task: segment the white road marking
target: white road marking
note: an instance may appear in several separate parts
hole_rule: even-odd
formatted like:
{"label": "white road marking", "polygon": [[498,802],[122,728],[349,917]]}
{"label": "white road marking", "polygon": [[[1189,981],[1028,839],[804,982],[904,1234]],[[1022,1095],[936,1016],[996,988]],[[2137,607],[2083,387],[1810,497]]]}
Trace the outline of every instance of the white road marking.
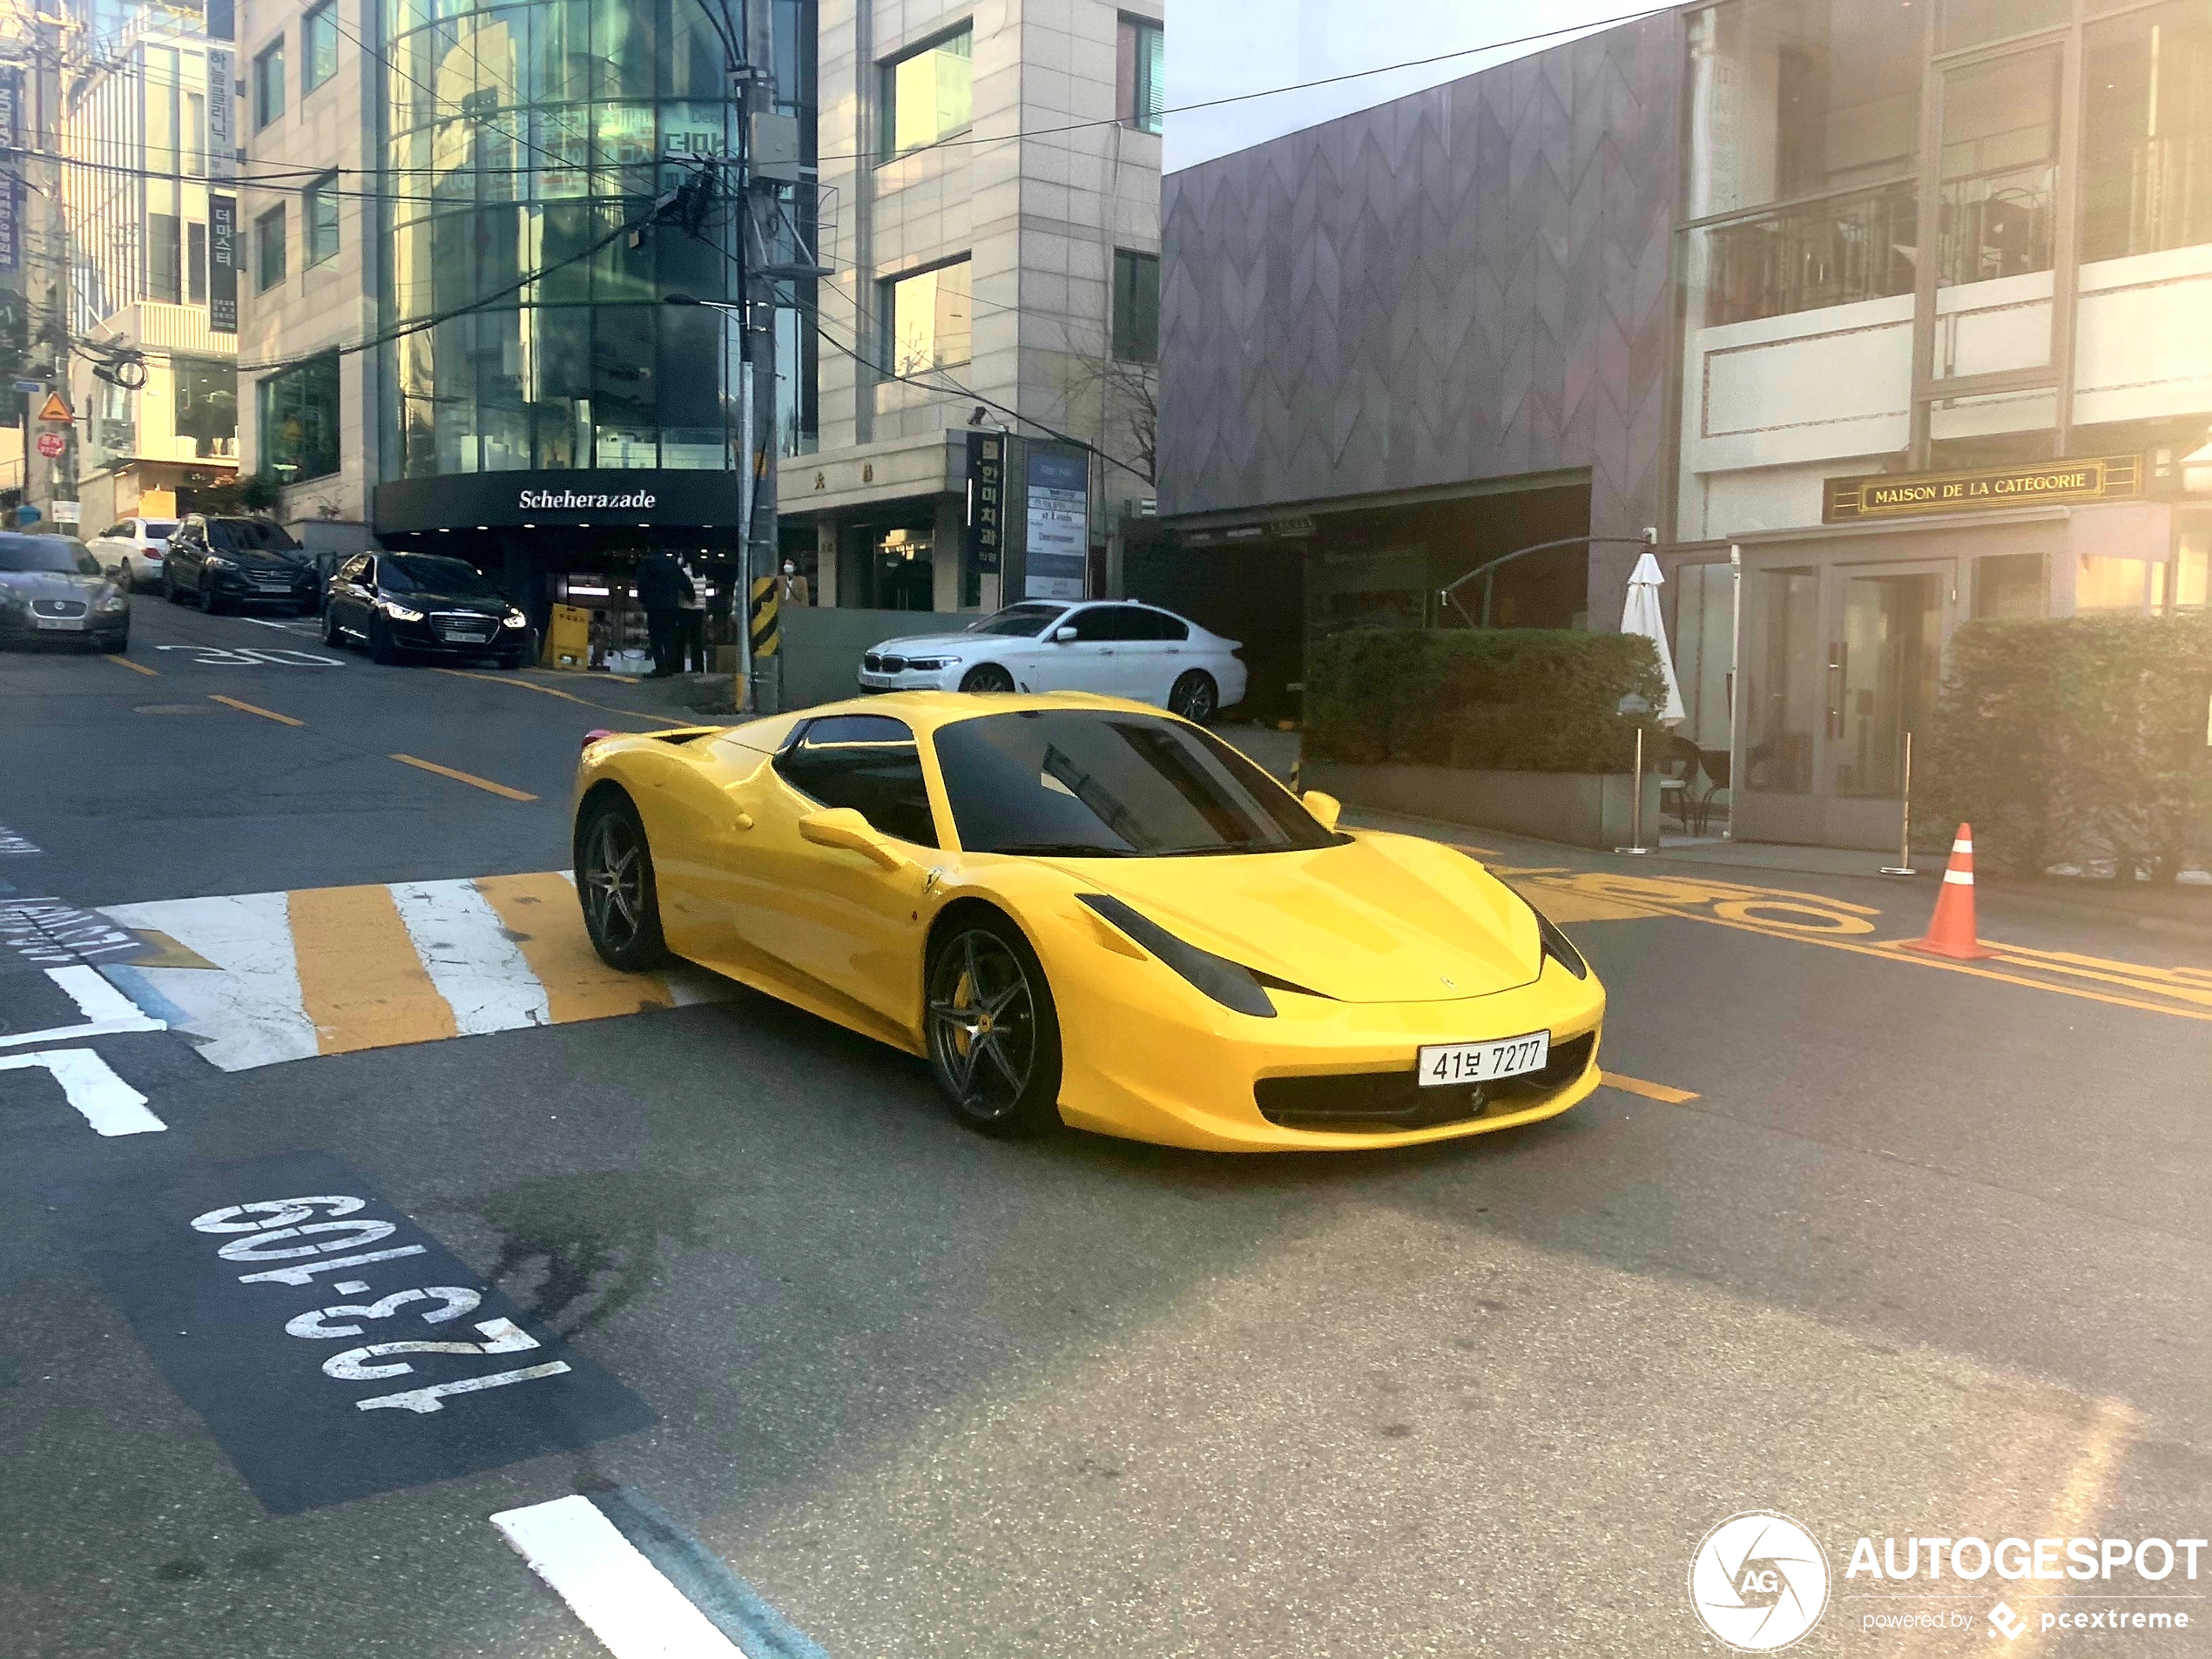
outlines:
{"label": "white road marking", "polygon": [[0,1047],[17,1047],[40,1042],[167,1029],[165,1022],[148,1016],[91,967],[80,965],[45,969],[47,975],[69,995],[86,1018],[87,1023],[0,1035]]}
{"label": "white road marking", "polygon": [[63,1089],[69,1103],[102,1136],[117,1136],[166,1130],[165,1123],[148,1109],[146,1097],[118,1077],[96,1051],[87,1049],[70,1049],[0,1057],[0,1070],[43,1069],[50,1072]]}
{"label": "white road marking", "polygon": [[42,850],[22,834],[0,826],[0,856],[28,856],[38,854]]}
{"label": "white road marking", "polygon": [[289,920],[287,894],[279,892],[113,907],[104,913],[125,927],[157,929],[221,969],[152,968],[138,969],[157,991],[186,1015],[179,1028],[199,1040],[201,1055],[221,1069],[237,1070],[318,1055],[318,1034],[304,1009]]}
{"label": "white road marking", "polygon": [[585,1496],[576,1495],[492,1515],[491,1521],[529,1565],[569,1605],[616,1659],[745,1659],[744,1654],[663,1575]]}
{"label": "white road marking", "polygon": [[466,880],[394,884],[390,890],[417,954],[435,988],[449,1005],[461,1035],[481,1035],[551,1023],[549,996],[489,901]]}

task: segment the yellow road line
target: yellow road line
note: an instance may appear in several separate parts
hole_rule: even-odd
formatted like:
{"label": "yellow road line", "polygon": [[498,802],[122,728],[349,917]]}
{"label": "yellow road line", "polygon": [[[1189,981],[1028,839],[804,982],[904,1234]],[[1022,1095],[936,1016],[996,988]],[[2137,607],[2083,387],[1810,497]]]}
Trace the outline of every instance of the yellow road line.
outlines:
{"label": "yellow road line", "polygon": [[300,727],[306,725],[303,720],[262,708],[224,695],[210,694],[210,699],[234,709],[293,727]]}
{"label": "yellow road line", "polygon": [[1605,1070],[1602,1075],[1602,1085],[1664,1103],[1681,1104],[1701,1098],[1697,1094]]}
{"label": "yellow road line", "polygon": [[513,800],[529,802],[538,799],[537,796],[455,769],[401,753],[395,753],[387,757],[400,763],[467,784]]}
{"label": "yellow road line", "polygon": [[388,887],[380,885],[293,891],[287,895],[287,907],[304,1010],[316,1028],[320,1053],[334,1054],[448,1038],[459,1035],[453,1013],[424,968]]}
{"label": "yellow road line", "polygon": [[132,660],[119,653],[100,653],[104,659],[145,676],[159,677],[157,670]]}
{"label": "yellow road line", "polygon": [[557,872],[478,878],[473,885],[499,917],[547,995],[550,1021],[558,1024],[673,1007],[673,994],[660,975],[625,974],[608,967],[595,953],[584,929],[574,885]]}
{"label": "yellow road line", "polygon": [[[440,667],[434,671],[496,684],[515,686],[585,706],[640,720],[671,726],[681,726],[717,723],[712,721],[685,720],[600,704],[563,690],[515,678]],[[632,684],[637,682],[625,677],[614,677]]]}

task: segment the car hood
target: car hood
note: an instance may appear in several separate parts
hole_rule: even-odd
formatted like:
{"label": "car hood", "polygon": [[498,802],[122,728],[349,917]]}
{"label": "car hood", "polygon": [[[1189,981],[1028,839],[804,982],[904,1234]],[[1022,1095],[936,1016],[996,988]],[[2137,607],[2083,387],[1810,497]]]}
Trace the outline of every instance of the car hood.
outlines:
{"label": "car hood", "polygon": [[925,655],[954,655],[981,649],[982,637],[965,632],[906,637],[887,640],[869,648],[873,653],[905,656]]}
{"label": "car hood", "polygon": [[36,571],[32,572],[0,572],[0,591],[10,598],[25,601],[81,599],[91,603],[111,586],[106,577],[71,573]]}
{"label": "car hood", "polygon": [[1362,835],[1344,845],[1314,851],[1254,855],[1054,862],[1088,889],[1119,897],[1186,941],[1268,975],[1344,1002],[1363,1003],[1445,1001],[1486,995],[1531,982],[1541,970],[1541,948],[1534,914],[1525,903],[1468,856],[1436,844],[1398,836]]}

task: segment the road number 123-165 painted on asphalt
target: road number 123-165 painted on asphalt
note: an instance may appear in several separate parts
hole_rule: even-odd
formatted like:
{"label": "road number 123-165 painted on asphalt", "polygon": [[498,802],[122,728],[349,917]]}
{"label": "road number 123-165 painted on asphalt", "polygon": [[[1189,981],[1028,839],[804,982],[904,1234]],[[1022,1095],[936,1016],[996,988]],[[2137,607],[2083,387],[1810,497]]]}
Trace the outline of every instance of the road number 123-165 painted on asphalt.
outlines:
{"label": "road number 123-165 painted on asphalt", "polygon": [[[320,1195],[255,1201],[214,1209],[192,1219],[191,1227],[203,1234],[233,1235],[216,1251],[224,1262],[248,1265],[239,1283],[324,1288],[347,1298],[366,1296],[372,1289],[368,1280],[325,1277],[424,1253],[421,1244],[374,1248],[399,1231],[396,1222],[356,1216],[368,1201],[348,1195]],[[412,1319],[432,1330],[461,1320],[478,1308],[483,1292],[469,1286],[435,1285],[401,1289],[373,1300],[337,1302],[290,1317],[284,1327],[288,1335],[308,1341],[334,1341],[410,1331]],[[404,1355],[502,1355],[538,1349],[539,1342],[508,1318],[495,1317],[472,1325],[481,1341],[425,1339],[405,1335],[346,1348],[321,1362],[325,1375],[340,1381],[382,1380],[413,1372]],[[556,1360],[355,1400],[357,1410],[398,1409],[421,1413],[442,1411],[444,1399],[569,1372],[570,1366]]]}

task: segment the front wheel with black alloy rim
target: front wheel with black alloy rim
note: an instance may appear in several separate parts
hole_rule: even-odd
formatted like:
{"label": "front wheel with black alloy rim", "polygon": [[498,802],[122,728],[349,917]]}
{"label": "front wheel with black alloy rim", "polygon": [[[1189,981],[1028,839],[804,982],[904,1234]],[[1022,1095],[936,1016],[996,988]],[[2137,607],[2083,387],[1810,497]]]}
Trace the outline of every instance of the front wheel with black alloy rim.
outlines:
{"label": "front wheel with black alloy rim", "polygon": [[199,608],[206,614],[216,614],[221,610],[221,603],[212,582],[203,570],[198,590]]}
{"label": "front wheel with black alloy rim", "polygon": [[970,670],[962,678],[958,690],[970,693],[1010,693],[1015,690],[1015,681],[1009,671],[1001,665],[994,664],[985,664]]}
{"label": "front wheel with black alloy rim", "polygon": [[368,624],[368,651],[373,661],[382,665],[395,665],[400,662],[400,651],[391,637],[388,625],[381,617],[372,611]]}
{"label": "front wheel with black alloy rim", "polygon": [[334,608],[326,605],[324,610],[321,635],[323,643],[327,646],[341,647],[347,642],[341,629]]}
{"label": "front wheel with black alloy rim", "polygon": [[172,604],[182,604],[185,598],[183,590],[178,585],[172,572],[165,570],[162,580],[162,596]]}
{"label": "front wheel with black alloy rim", "polygon": [[1195,724],[1206,725],[1218,710],[1218,690],[1213,678],[1203,671],[1190,670],[1179,676],[1171,687],[1168,702],[1170,711]]}
{"label": "front wheel with black alloy rim", "polygon": [[931,1067],[961,1123],[981,1132],[1007,1138],[1039,1135],[1059,1124],[1057,1101],[1062,1067],[1056,1013],[1045,974],[1024,935],[1003,915],[976,914],[948,927],[931,956],[927,975],[927,1034]]}
{"label": "front wheel with black alloy rim", "polygon": [[658,894],[651,853],[644,827],[631,800],[617,793],[601,796],[587,805],[577,840],[577,884],[589,935],[599,956],[610,966],[626,973],[657,968],[669,961],[658,907]]}

